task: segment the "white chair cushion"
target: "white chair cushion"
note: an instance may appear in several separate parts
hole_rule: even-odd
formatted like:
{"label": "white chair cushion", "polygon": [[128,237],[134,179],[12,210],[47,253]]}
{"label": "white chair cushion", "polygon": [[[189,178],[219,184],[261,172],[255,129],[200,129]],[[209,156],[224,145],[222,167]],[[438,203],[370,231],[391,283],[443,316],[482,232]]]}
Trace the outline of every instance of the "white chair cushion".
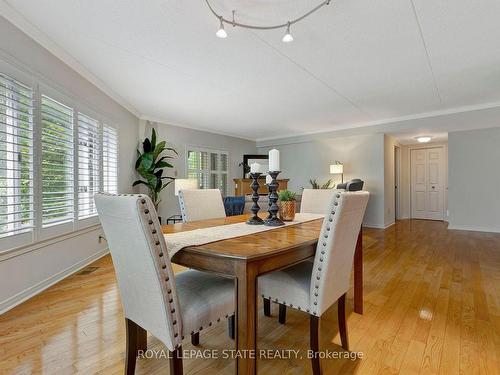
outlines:
{"label": "white chair cushion", "polygon": [[176,283],[179,302],[183,325],[183,337],[196,332],[213,324],[222,319],[234,314],[235,310],[235,297],[234,280],[195,270],[188,270],[175,275]]}
{"label": "white chair cushion", "polygon": [[259,294],[263,297],[279,303],[294,307],[295,308],[309,312],[310,300],[310,287],[313,262],[303,262],[296,265],[280,271],[270,273],[259,277],[258,280]]}

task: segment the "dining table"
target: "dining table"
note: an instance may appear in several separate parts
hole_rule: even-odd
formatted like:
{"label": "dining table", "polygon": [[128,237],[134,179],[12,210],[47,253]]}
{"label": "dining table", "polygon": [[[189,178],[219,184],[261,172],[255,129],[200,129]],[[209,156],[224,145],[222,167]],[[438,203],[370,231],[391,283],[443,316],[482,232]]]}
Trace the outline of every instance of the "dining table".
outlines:
{"label": "dining table", "polygon": [[[236,320],[235,348],[238,354],[236,358],[236,374],[241,375],[253,375],[257,373],[257,354],[258,289],[258,276],[286,268],[314,257],[323,220],[322,218],[296,224],[279,227],[268,230],[194,246],[187,246],[173,254],[172,262],[186,267],[233,278],[235,282]],[[250,216],[246,215],[242,215],[166,225],[161,226],[163,233],[168,234],[245,222]],[[354,258],[354,311],[361,314],[363,310],[362,251],[362,230],[360,227]]]}

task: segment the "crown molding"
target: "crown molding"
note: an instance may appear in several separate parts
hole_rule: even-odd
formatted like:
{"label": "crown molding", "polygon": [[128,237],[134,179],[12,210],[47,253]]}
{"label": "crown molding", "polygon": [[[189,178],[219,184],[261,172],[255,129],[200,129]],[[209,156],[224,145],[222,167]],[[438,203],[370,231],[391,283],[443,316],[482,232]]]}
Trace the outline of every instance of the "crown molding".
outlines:
{"label": "crown molding", "polygon": [[256,142],[256,139],[252,138],[245,137],[231,133],[212,130],[206,128],[187,125],[185,124],[179,124],[168,120],[168,119],[143,115],[139,117],[140,120],[154,122],[165,125],[197,131],[208,133],[216,135],[220,135],[243,140],[249,141]]}
{"label": "crown molding", "polygon": [[[412,121],[428,119],[444,116],[462,114],[493,109],[500,109],[500,102],[494,102],[475,105],[458,107],[412,115],[398,117],[380,120],[351,124],[342,125],[320,131],[300,133],[289,137],[278,137],[260,138],[256,139],[257,147],[264,147],[278,144],[297,143],[303,142],[326,134],[336,134],[349,135],[350,132],[353,135],[362,133],[366,134],[380,132],[382,133],[399,130],[395,127],[391,129],[389,127],[399,124]],[[400,130],[406,130],[409,128],[404,128]],[[490,125],[483,128],[490,128]]]}
{"label": "crown molding", "polygon": [[42,31],[32,24],[20,13],[5,0],[0,0],[0,12],[2,16],[40,45],[71,68],[88,81],[138,118],[141,118],[141,113],[132,105],[122,97],[110,88],[100,79],[92,73],[83,65],[70,55],[66,50],[61,47],[51,39]]}

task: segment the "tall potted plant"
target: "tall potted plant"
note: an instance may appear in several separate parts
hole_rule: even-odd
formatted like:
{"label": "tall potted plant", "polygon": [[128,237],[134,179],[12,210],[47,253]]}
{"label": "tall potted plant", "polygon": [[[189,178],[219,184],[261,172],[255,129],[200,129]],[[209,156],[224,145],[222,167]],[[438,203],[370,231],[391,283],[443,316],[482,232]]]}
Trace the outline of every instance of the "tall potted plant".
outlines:
{"label": "tall potted plant", "polygon": [[[163,176],[164,168],[174,168],[167,160],[175,157],[178,153],[174,148],[166,147],[166,141],[157,142],[156,131],[152,129],[151,141],[148,137],[142,142],[142,152],[137,148],[138,157],[135,166],[137,172],[141,178],[133,183],[133,187],[141,184],[146,186],[150,197],[157,210],[160,202],[160,192],[172,182],[176,178],[168,176]],[[162,154],[167,151],[170,154]]]}

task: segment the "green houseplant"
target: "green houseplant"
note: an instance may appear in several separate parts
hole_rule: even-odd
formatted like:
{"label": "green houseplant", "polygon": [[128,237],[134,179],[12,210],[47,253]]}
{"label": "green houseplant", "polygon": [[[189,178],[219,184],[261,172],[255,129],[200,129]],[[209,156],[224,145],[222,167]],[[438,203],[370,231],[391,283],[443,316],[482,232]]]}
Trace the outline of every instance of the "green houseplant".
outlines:
{"label": "green houseplant", "polygon": [[286,221],[293,221],[295,217],[295,205],[296,193],[288,190],[282,190],[278,192],[280,204],[279,205],[279,216],[281,220]]}
{"label": "green houseplant", "polygon": [[[137,148],[138,157],[135,165],[135,169],[141,178],[133,183],[133,186],[144,185],[148,188],[148,194],[157,210],[160,200],[160,192],[174,180],[174,177],[164,176],[164,168],[174,168],[167,160],[175,157],[178,153],[174,148],[166,147],[166,141],[157,142],[156,131],[152,129],[151,141],[148,137],[142,142],[142,152]],[[161,155],[165,152],[169,152],[169,155]]]}

